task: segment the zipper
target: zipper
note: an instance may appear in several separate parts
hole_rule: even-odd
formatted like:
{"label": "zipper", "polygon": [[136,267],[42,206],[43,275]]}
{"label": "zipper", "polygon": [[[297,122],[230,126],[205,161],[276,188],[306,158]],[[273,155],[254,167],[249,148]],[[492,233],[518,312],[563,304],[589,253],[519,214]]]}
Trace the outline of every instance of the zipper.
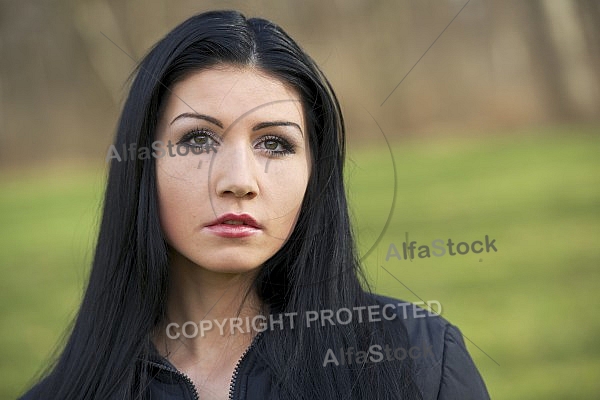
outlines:
{"label": "zipper", "polygon": [[244,352],[238,361],[235,366],[230,384],[229,393],[229,400],[234,400],[234,395],[236,384],[237,379],[242,363],[252,348],[254,348],[258,340],[262,335],[263,331],[260,331],[253,339],[250,345]]}
{"label": "zipper", "polygon": [[154,365],[162,369],[170,372],[173,373],[182,379],[188,386],[191,390],[194,397],[194,400],[199,400],[200,398],[198,393],[191,379],[184,373],[178,370],[162,364],[151,361],[149,363]]}
{"label": "zipper", "polygon": [[[229,399],[233,400],[233,396],[235,388],[237,377],[239,373],[241,365],[244,360],[251,349],[255,347],[256,343],[263,332],[261,331],[254,337],[250,345],[244,352],[236,364],[230,383],[229,395]],[[170,367],[161,363],[157,363],[153,361],[149,361],[149,363],[169,372],[173,373],[179,377],[185,382],[192,392],[194,400],[200,400],[199,394],[195,386],[190,378],[184,373],[176,369]]]}

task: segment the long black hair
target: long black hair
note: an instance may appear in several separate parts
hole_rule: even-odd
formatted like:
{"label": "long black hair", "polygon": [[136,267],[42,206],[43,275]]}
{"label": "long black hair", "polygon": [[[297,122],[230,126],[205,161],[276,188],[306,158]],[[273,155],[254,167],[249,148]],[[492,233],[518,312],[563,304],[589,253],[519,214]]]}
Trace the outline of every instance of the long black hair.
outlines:
{"label": "long black hair", "polygon": [[[333,89],[314,61],[276,24],[261,18],[247,19],[237,11],[211,11],[191,17],[169,33],[153,47],[139,64],[120,118],[114,145],[118,150],[132,143],[149,149],[154,138],[161,107],[171,87],[191,73],[219,65],[228,64],[258,68],[293,86],[301,96],[307,124],[312,161],[311,175],[295,229],[280,250],[260,267],[253,289],[272,312],[293,312],[303,315],[308,311],[334,310],[372,305],[374,301],[366,290],[353,237],[344,185],[345,134],[343,117]],[[169,274],[168,250],[159,220],[155,159],[149,158],[126,162],[112,162],[109,171],[99,235],[88,285],[70,335],[63,350],[44,380],[42,397],[64,400],[90,398],[140,399],[150,377],[145,366],[152,349],[151,334],[164,318]],[[366,349],[373,343],[408,347],[408,337],[402,325],[396,330],[384,329],[382,324],[360,323],[354,319],[350,324],[308,328],[299,323],[294,329],[266,331],[255,351],[270,369],[282,399],[421,399],[413,381],[411,362],[388,362],[323,368],[326,350],[343,348]]]}

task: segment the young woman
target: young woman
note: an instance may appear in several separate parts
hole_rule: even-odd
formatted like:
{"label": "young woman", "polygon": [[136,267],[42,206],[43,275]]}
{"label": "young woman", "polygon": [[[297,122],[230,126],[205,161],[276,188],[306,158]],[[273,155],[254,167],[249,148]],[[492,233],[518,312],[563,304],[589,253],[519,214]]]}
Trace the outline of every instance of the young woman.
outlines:
{"label": "young woman", "polygon": [[152,49],[139,66],[123,110],[112,151],[102,220],[88,287],[66,346],[44,378],[22,398],[28,399],[488,399],[488,394],[457,329],[438,316],[417,317],[417,308],[369,293],[362,276],[350,225],[343,181],[345,138],[343,119],[335,94],[318,67],[281,28],[263,19],[248,19],[233,10],[197,14],[174,29]]}

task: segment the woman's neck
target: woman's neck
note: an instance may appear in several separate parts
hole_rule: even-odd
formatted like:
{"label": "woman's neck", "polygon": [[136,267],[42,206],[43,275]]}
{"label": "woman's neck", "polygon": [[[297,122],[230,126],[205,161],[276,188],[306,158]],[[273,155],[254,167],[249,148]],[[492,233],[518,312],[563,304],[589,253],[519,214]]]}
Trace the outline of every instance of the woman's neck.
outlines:
{"label": "woman's neck", "polygon": [[[166,311],[166,319],[153,339],[160,352],[171,357],[175,351],[180,352],[185,348],[188,357],[194,358],[212,349],[224,347],[245,348],[251,341],[255,333],[247,322],[262,312],[262,305],[252,288],[252,283],[257,271],[242,274],[220,273],[207,270],[186,260],[174,258],[170,266]],[[243,322],[240,326],[240,318]]]}

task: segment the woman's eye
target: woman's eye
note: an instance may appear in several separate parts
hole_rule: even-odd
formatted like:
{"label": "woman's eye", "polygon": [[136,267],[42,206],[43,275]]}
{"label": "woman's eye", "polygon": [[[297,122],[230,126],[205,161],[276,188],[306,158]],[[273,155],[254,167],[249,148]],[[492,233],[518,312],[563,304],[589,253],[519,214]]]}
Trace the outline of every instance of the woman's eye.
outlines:
{"label": "woman's eye", "polygon": [[264,142],[265,144],[265,148],[267,148],[269,150],[276,150],[279,145],[279,144],[277,141],[273,140],[268,140]]}
{"label": "woman's eye", "polygon": [[288,154],[294,153],[294,146],[290,144],[287,140],[279,137],[268,137],[263,139],[260,143],[263,147],[270,155],[281,156]]}
{"label": "woman's eye", "polygon": [[205,136],[195,136],[192,140],[194,144],[203,145],[207,144],[208,142],[208,138]]}
{"label": "woman's eye", "polygon": [[183,144],[194,147],[200,147],[213,146],[218,144],[217,142],[208,131],[201,129],[203,130],[195,130],[185,134],[179,142]]}

